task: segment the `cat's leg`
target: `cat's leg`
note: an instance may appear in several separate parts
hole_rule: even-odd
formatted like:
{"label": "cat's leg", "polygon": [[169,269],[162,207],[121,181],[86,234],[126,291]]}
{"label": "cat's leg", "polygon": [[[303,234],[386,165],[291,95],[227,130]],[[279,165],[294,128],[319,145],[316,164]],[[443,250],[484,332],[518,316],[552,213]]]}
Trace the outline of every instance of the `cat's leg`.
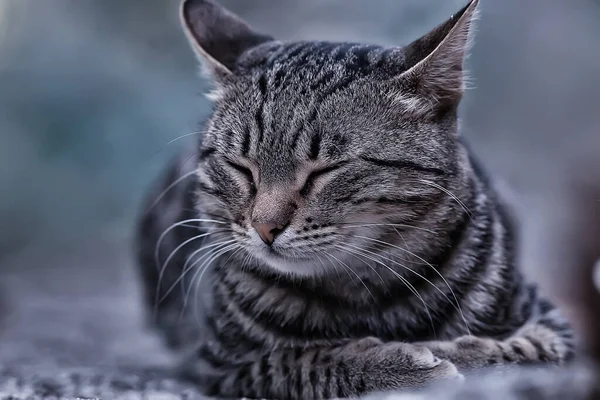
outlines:
{"label": "cat's leg", "polygon": [[436,341],[416,343],[416,345],[422,345],[428,348],[438,357],[451,361],[461,370],[468,370],[497,365],[514,364],[537,364],[541,363],[561,365],[573,357],[575,344],[572,329],[556,308],[555,310],[550,303],[543,301],[540,306],[543,312],[540,317],[524,326],[513,335],[504,340],[498,340],[481,337],[469,336],[463,336],[453,341]]}
{"label": "cat's leg", "polygon": [[220,371],[214,374],[199,372],[192,377],[208,395],[221,398],[314,399],[323,399],[355,396],[372,392],[420,387],[437,381],[454,380],[462,380],[462,376],[450,361],[437,359],[426,347],[417,347],[407,343],[390,342],[385,343],[373,338],[366,338],[337,346],[302,349],[285,349],[272,352],[255,360],[233,364],[225,363],[221,360],[203,356],[203,362],[212,364],[213,371]]}

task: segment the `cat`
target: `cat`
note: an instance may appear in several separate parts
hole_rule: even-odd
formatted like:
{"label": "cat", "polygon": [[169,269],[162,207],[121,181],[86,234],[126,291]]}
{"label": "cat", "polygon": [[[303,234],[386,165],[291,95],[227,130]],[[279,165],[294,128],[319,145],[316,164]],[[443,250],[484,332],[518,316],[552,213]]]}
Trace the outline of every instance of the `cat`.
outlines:
{"label": "cat", "polygon": [[209,0],[183,0],[181,8],[182,27],[215,86],[209,96],[214,106],[197,147],[175,159],[148,198],[138,228],[138,257],[145,288],[145,299],[171,347],[195,347],[181,368],[209,396],[229,398],[318,399],[359,396],[368,393],[415,388],[439,382],[463,380],[463,373],[488,367],[533,364],[563,365],[574,357],[575,339],[571,326],[534,285],[524,280],[515,263],[514,229],[511,219],[461,135],[457,112],[465,87],[464,59],[468,53],[479,1],[473,0],[444,23],[404,48],[319,41],[280,41],[258,31],[225,8]]}

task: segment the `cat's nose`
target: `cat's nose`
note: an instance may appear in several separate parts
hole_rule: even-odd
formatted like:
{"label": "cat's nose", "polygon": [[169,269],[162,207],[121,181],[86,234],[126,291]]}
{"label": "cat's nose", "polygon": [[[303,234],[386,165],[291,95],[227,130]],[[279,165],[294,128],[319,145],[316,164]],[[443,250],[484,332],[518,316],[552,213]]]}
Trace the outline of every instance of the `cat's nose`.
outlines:
{"label": "cat's nose", "polygon": [[251,225],[257,232],[265,244],[271,246],[275,239],[284,229],[287,224],[263,223],[253,222]]}

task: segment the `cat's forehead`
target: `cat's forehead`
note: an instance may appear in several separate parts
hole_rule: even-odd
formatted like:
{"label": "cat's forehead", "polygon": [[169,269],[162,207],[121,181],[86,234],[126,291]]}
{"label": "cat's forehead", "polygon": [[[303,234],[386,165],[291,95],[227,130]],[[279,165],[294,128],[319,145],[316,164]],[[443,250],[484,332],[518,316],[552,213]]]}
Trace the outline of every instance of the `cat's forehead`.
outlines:
{"label": "cat's forehead", "polygon": [[238,64],[238,74],[254,76],[264,76],[272,85],[269,89],[273,90],[286,85],[291,86],[298,86],[304,83],[310,91],[326,90],[328,81],[335,77],[345,79],[349,81],[369,77],[377,78],[389,74],[388,66],[394,64],[394,73],[402,72],[398,68],[404,58],[404,51],[400,48],[388,48],[376,45],[341,42],[315,41],[300,41],[296,42],[270,42],[254,48],[241,57]]}
{"label": "cat's forehead", "polygon": [[388,49],[380,46],[349,43],[321,42],[270,42],[253,49],[240,58],[235,74],[243,77],[243,84],[230,88],[229,96],[223,98],[213,118],[215,122],[229,124],[233,130],[261,132],[269,136],[275,135],[283,145],[294,145],[306,135],[316,131],[321,132],[325,141],[331,132],[336,133],[339,129],[331,129],[330,124],[345,124],[344,131],[360,128],[364,119],[369,119],[369,124],[375,123],[373,114],[384,114],[375,98],[381,98],[381,90],[370,90],[368,83],[380,83],[390,78],[386,68],[392,59],[396,67],[404,55],[399,48]]}

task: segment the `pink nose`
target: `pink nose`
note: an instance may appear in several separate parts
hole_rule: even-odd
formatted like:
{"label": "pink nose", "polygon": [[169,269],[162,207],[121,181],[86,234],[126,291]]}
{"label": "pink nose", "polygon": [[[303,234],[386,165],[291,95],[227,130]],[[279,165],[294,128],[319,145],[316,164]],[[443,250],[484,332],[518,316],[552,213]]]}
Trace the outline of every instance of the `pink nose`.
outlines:
{"label": "pink nose", "polygon": [[251,225],[257,232],[264,243],[270,246],[274,241],[277,235],[281,233],[287,224],[279,225],[272,223],[263,223],[253,222]]}

